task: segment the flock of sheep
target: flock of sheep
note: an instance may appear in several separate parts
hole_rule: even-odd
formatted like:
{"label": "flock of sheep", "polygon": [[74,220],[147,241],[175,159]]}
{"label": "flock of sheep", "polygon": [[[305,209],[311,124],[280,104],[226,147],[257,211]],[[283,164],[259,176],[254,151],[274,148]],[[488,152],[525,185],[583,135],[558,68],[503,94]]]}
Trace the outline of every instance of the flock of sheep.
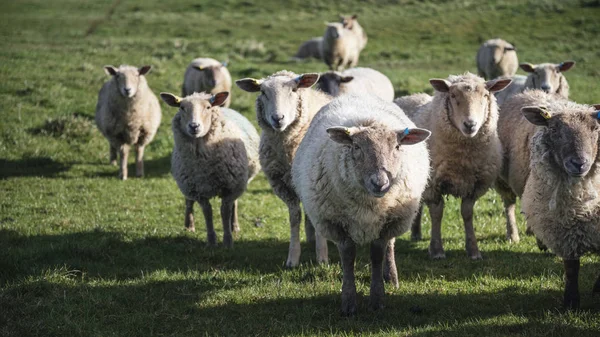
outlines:
{"label": "flock of sheep", "polygon": [[[315,38],[303,43],[295,58],[315,57],[324,61],[333,70],[322,74],[279,71],[263,79],[241,78],[234,83],[244,91],[257,93],[256,118],[262,132],[261,137],[248,120],[230,108],[231,77],[225,65],[210,58],[194,59],[186,70],[181,97],[161,92],[162,101],[178,110],[172,121],[174,144],[171,172],[186,200],[185,227],[194,232],[193,204],[198,201],[203,211],[209,245],[217,245],[210,199],[217,196],[223,199],[220,210],[224,231],[223,244],[233,247],[232,231],[239,231],[237,200],[261,168],[277,196],[288,206],[291,232],[286,267],[297,267],[300,257],[300,225],[304,209],[307,240],[315,243],[318,263],[328,262],[327,239],[336,242],[343,269],[342,314],[351,315],[357,311],[354,266],[357,245],[370,244],[372,269],[370,305],[374,310],[383,307],[384,280],[399,285],[394,256],[395,237],[411,230],[412,240],[421,240],[421,215],[423,203],[428,206],[432,222],[429,256],[435,259],[445,258],[441,230],[445,195],[460,197],[466,238],[466,254],[472,259],[481,259],[473,224],[473,205],[492,187],[500,193],[505,207],[508,241],[520,241],[515,219],[516,196],[521,197],[528,230],[536,236],[540,247],[547,247],[563,259],[566,277],[564,305],[572,309],[579,306],[578,277],[580,255],[600,251],[600,172],[597,158],[600,128],[600,107],[568,102],[568,82],[563,75],[574,63],[518,64],[515,46],[500,39],[486,41],[477,54],[479,76],[468,73],[430,80],[435,95],[418,94],[396,98],[389,78],[370,68],[354,68],[368,39],[356,16],[348,16],[327,25],[323,38]],[[97,126],[110,143],[110,161],[115,164],[119,153],[121,179],[127,179],[127,159],[130,146],[136,146],[136,174],[142,177],[144,148],[155,135],[161,119],[160,105],[144,79],[151,67],[107,66],[104,70],[113,77],[100,90],[96,112]],[[529,76],[514,76],[519,65]],[[592,290],[600,292],[600,277]]]}

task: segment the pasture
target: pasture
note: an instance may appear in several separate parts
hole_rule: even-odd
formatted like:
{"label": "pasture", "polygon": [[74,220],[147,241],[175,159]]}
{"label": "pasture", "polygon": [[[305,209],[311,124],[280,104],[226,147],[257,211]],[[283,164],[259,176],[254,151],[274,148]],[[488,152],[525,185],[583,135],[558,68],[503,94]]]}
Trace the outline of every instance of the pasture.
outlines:
{"label": "pasture", "polygon": [[[162,124],[154,141],[145,150],[146,177],[117,180],[117,167],[108,165],[109,145],[93,123],[98,90],[108,78],[101,67],[108,64],[153,65],[147,78],[152,91],[180,93],[184,70],[191,59],[202,56],[228,61],[232,79],[247,77],[261,78],[284,68],[298,73],[326,71],[326,65],[317,61],[298,63],[289,60],[301,42],[323,33],[325,21],[335,21],[339,13],[355,13],[370,38],[358,64],[380,70],[392,80],[397,96],[432,90],[427,79],[476,70],[475,56],[480,43],[498,36],[516,44],[520,62],[542,63],[575,60],[578,64],[566,74],[571,88],[571,99],[581,103],[600,103],[598,84],[600,76],[600,2],[596,0],[499,0],[489,1],[413,0],[289,1],[205,0],[149,1],[4,0],[0,2],[0,336],[176,336],[193,335],[258,336],[361,335],[396,336],[598,336],[600,332],[600,298],[591,297],[592,284],[600,271],[600,257],[588,255],[583,258],[580,277],[581,309],[574,312],[562,310],[562,260],[538,250],[533,237],[524,235],[524,220],[519,216],[521,243],[509,244],[505,239],[505,221],[500,197],[492,190],[476,204],[474,221],[483,261],[469,261],[464,251],[464,235],[459,203],[452,198],[447,202],[442,230],[448,259],[433,261],[428,258],[430,220],[425,212],[422,242],[411,242],[408,233],[397,239],[396,252],[400,288],[386,287],[385,310],[376,312],[367,310],[370,277],[368,247],[358,250],[356,268],[359,307],[356,318],[340,317],[341,270],[336,247],[330,243],[330,265],[316,266],[314,248],[303,241],[300,268],[284,268],[289,239],[288,209],[274,194],[262,173],[251,183],[239,202],[241,231],[234,238],[234,249],[208,248],[200,208],[196,207],[196,234],[183,231],[184,200],[169,172],[173,138],[170,126],[175,110],[162,103]],[[233,87],[231,106],[255,123],[254,95]],[[214,223],[221,243],[222,233],[219,219]],[[212,201],[215,215],[219,214],[219,200]],[[136,172],[131,157],[128,171]]]}

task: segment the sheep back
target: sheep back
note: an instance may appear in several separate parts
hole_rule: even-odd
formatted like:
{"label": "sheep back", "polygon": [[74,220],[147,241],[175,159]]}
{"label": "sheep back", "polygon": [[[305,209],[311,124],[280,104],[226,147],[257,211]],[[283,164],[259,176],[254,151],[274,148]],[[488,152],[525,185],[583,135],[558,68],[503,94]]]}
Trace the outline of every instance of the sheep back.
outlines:
{"label": "sheep back", "polygon": [[477,55],[477,65],[479,74],[486,79],[493,79],[499,77],[510,77],[515,75],[519,65],[515,47],[506,41],[501,39],[492,39],[483,43],[479,49]]}

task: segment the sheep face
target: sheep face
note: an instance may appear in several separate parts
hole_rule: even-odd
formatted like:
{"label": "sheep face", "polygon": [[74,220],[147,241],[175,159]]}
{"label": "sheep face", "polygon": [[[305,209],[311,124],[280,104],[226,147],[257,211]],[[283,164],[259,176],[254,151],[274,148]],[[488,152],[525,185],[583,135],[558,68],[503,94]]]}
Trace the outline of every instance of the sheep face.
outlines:
{"label": "sheep face", "polygon": [[361,186],[371,195],[378,198],[383,197],[394,183],[403,161],[409,161],[411,158],[402,158],[401,147],[418,143],[427,139],[431,133],[427,130],[415,128],[396,131],[389,130],[385,125],[374,123],[370,125],[357,127],[334,127],[326,129],[332,140],[345,146],[356,178]]}
{"label": "sheep face", "polygon": [[212,96],[205,93],[195,93],[184,98],[181,98],[169,93],[161,93],[160,96],[168,105],[179,108],[175,120],[179,125],[179,129],[192,138],[200,138],[205,136],[211,128],[212,118],[212,114],[221,112],[219,106],[226,100],[229,94],[228,92],[221,92]]}
{"label": "sheep face", "polygon": [[332,96],[338,96],[340,93],[340,87],[342,83],[347,83],[353,80],[353,76],[341,76],[339,73],[333,72],[322,73],[319,79],[317,84],[317,88],[326,93]]}
{"label": "sheep face", "polygon": [[548,93],[557,93],[561,84],[561,80],[563,77],[562,72],[567,71],[574,66],[575,62],[573,61],[568,61],[558,64],[546,64],[534,65],[527,63],[520,64],[521,69],[529,73],[529,75],[533,88],[542,90]]}
{"label": "sheep face", "polygon": [[352,30],[354,26],[354,24],[357,20],[357,16],[355,13],[354,15],[348,16],[346,16],[340,15],[340,21],[339,21],[343,26],[343,27],[347,29]]}
{"label": "sheep face", "polygon": [[122,65],[118,68],[110,66],[105,66],[106,73],[112,76],[116,82],[119,93],[124,97],[131,98],[135,96],[138,90],[140,82],[140,77],[148,73],[152,66],[145,66],[138,68],[133,67],[124,65]]}
{"label": "sheep face", "polygon": [[549,149],[549,154],[557,166],[563,169],[568,176],[576,178],[585,176],[596,162],[598,150],[598,142],[600,130],[600,124],[598,118],[598,112],[582,111],[570,113],[554,114],[546,108],[542,107],[533,106],[521,108],[521,110],[525,118],[533,124],[545,127],[542,140],[547,145],[546,148]]}
{"label": "sheep face", "polygon": [[344,25],[341,23],[326,23],[327,27],[325,31],[324,38],[324,39],[329,41],[341,38],[344,34]]}

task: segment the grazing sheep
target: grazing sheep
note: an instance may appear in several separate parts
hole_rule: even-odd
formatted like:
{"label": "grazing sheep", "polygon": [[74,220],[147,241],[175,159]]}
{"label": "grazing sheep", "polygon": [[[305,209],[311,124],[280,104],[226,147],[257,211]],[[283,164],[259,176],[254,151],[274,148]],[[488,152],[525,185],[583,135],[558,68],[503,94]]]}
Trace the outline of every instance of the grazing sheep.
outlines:
{"label": "grazing sheep", "polygon": [[118,68],[109,65],[104,67],[106,74],[113,76],[109,81],[105,82],[99,93],[96,108],[95,121],[102,134],[108,139],[110,147],[110,163],[116,165],[117,151],[119,155],[119,177],[123,180],[128,179],[128,172],[127,165],[130,146],[136,146],[136,175],[141,178],[144,174],[143,158],[145,146],[151,142],[156,133],[161,121],[161,109],[157,98],[148,86],[145,76],[152,67],[148,65],[137,68],[126,65],[122,65]]}
{"label": "grazing sheep", "polygon": [[[256,101],[256,111],[258,123],[262,130],[259,155],[261,165],[266,176],[276,195],[288,205],[291,233],[289,251],[286,266],[293,267],[298,266],[301,253],[299,231],[302,215],[299,199],[292,185],[291,176],[291,167],[297,148],[305,134],[314,116],[320,108],[331,101],[331,97],[310,87],[317,82],[319,75],[310,73],[299,75],[284,70],[273,74],[266,78],[259,80],[249,78],[237,80],[236,85],[241,89],[248,92],[261,92]],[[308,239],[315,234],[318,263],[324,263],[328,261],[326,240],[317,233],[311,234],[312,225],[307,217],[305,225]]]}
{"label": "grazing sheep", "polygon": [[518,68],[518,59],[514,45],[502,39],[492,39],[483,43],[479,49],[476,58],[478,71],[478,75],[488,80],[500,77],[510,77],[514,76]]}
{"label": "grazing sheep", "polygon": [[[292,168],[292,179],[307,214],[318,231],[337,244],[341,258],[343,274],[342,293],[342,313],[347,316],[356,313],[356,290],[354,276],[354,264],[357,245],[371,244],[371,280],[370,305],[373,310],[383,308],[384,287],[383,280],[383,262],[388,242],[393,245],[395,237],[407,231],[418,209],[421,195],[427,185],[429,161],[426,145],[422,142],[430,135],[429,131],[416,128],[397,106],[372,96],[343,95],[322,108],[313,121],[298,149]],[[396,269],[395,262],[390,268]]]}
{"label": "grazing sheep", "polygon": [[515,214],[516,198],[522,196],[529,173],[530,153],[529,143],[538,128],[527,121],[521,112],[521,108],[528,106],[549,106],[564,99],[557,94],[546,93],[540,90],[525,90],[524,92],[510,97],[500,106],[500,113],[498,121],[498,133],[503,151],[503,160],[502,169],[495,186],[503,201],[507,223],[507,240],[516,243],[520,240]]}
{"label": "grazing sheep", "polygon": [[417,112],[419,108],[428,103],[432,101],[433,97],[425,93],[418,93],[413,95],[403,96],[398,98],[394,100],[394,103],[400,107],[408,116],[413,116]]}
{"label": "grazing sheep", "polygon": [[[598,155],[600,125],[599,121],[600,113],[593,107],[566,101],[557,101],[546,107],[534,106],[522,108],[522,112],[527,120],[538,127],[530,142],[530,173],[525,186],[522,200],[523,212],[530,227],[535,235],[556,254],[563,259],[565,272],[564,306],[568,308],[578,308],[580,300],[578,286],[578,278],[581,256],[588,252],[600,253],[600,199],[597,194],[600,189],[600,162]],[[600,276],[594,284],[593,293],[600,293]]]}
{"label": "grazing sheep", "polygon": [[359,58],[361,41],[355,33],[347,29],[345,29],[342,23],[327,23],[327,27],[323,36],[322,49],[322,55],[324,62],[328,65],[329,69],[338,71],[342,70],[346,67],[354,67],[357,65]]}
{"label": "grazing sheep", "polygon": [[509,97],[515,94],[522,92],[527,88],[534,89],[539,89],[549,93],[556,93],[568,100],[569,92],[569,86],[567,81],[563,74],[575,65],[575,61],[566,61],[559,64],[551,64],[549,63],[534,65],[527,63],[520,64],[521,69],[529,73],[527,77],[518,75],[513,77],[513,83],[503,91],[496,94],[497,103],[500,105]]}
{"label": "grazing sheep", "polygon": [[340,15],[340,21],[343,25],[343,27],[353,32],[358,37],[360,42],[359,45],[360,50],[364,49],[368,41],[368,37],[367,37],[366,33],[360,24],[359,24],[357,19],[358,15],[354,14],[355,15],[349,16]]}
{"label": "grazing sheep", "polygon": [[[229,72],[226,67],[227,63],[218,61],[210,58],[195,58],[188,66],[184,75],[184,82],[182,88],[182,96],[187,96],[192,94],[195,92],[204,92],[214,94],[221,92],[231,92],[232,80]],[[231,101],[231,97],[230,95],[223,105],[226,108],[230,106]]]}
{"label": "grazing sheep", "polygon": [[201,205],[206,223],[208,244],[216,246],[216,236],[213,224],[212,210],[209,200],[217,195],[222,199],[221,211],[224,233],[223,242],[226,247],[233,247],[232,231],[239,231],[237,211],[237,200],[246,189],[247,185],[260,170],[258,155],[259,136],[250,122],[235,110],[219,107],[227,98],[229,92],[222,92],[213,96],[206,93],[197,93],[181,98],[169,93],[161,93],[161,98],[169,105],[179,109],[172,121],[174,140],[171,168],[173,176],[186,200],[185,227],[191,231],[195,231],[193,212],[193,205],[196,200]]}
{"label": "grazing sheep", "polygon": [[[436,259],[445,258],[441,235],[441,228],[444,206],[444,195],[452,195],[462,199],[461,211],[466,235],[466,252],[471,259],[481,259],[473,226],[473,205],[494,183],[498,175],[501,164],[501,147],[496,130],[498,115],[498,109],[492,93],[503,89],[510,83],[511,79],[501,79],[485,82],[482,78],[470,73],[458,76],[451,76],[447,79],[431,79],[430,83],[436,91],[432,101],[421,108],[417,113],[410,117],[417,126],[430,130],[432,134],[428,141],[431,158],[431,174],[428,186],[423,196],[423,202],[428,205],[432,224],[429,252],[430,257]],[[412,239],[421,239],[420,214],[416,218],[412,231]]]}
{"label": "grazing sheep", "polygon": [[321,74],[317,84],[317,88],[333,96],[337,96],[349,93],[364,93],[376,95],[382,99],[391,102],[394,98],[394,89],[390,80],[383,74],[371,68],[351,68],[340,73],[331,71]]}
{"label": "grazing sheep", "polygon": [[321,54],[322,45],[323,37],[316,37],[302,43],[294,57],[295,59],[300,60],[310,58],[314,58],[320,60],[322,59]]}

